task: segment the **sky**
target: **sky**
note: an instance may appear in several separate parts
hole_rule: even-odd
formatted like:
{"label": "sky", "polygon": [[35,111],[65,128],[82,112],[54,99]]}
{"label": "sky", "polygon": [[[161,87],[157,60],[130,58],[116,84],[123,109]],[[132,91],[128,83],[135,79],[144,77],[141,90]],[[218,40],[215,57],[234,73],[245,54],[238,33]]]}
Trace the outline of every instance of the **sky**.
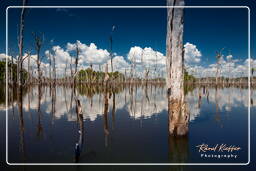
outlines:
{"label": "sky", "polygon": [[[78,64],[82,68],[86,68],[92,63],[97,68],[109,61],[110,48],[109,37],[112,33],[113,40],[113,51],[117,65],[115,70],[120,70],[124,72],[124,68],[128,68],[131,63],[136,63],[138,72],[142,74],[145,68],[159,68],[159,73],[165,72],[166,22],[166,8],[156,9],[157,8],[148,9],[143,8],[133,9],[115,9],[111,8],[101,9],[97,8],[91,9],[86,8],[84,9],[59,8],[43,9],[27,9],[25,25],[24,53],[30,51],[33,56],[35,54],[34,41],[31,32],[43,33],[44,37],[44,43],[41,51],[41,55],[45,56],[43,63],[47,67],[49,52],[54,53],[58,63],[60,71],[63,70],[65,63],[70,60],[74,54],[74,46],[77,41],[81,47],[81,59]],[[228,9],[209,8],[205,9],[185,9],[184,14],[184,33],[185,63],[192,73],[213,72],[216,67],[216,51],[224,48],[223,53],[223,59],[221,65],[223,65],[223,75],[227,74],[231,66],[235,69],[240,67],[236,74],[241,73],[246,74],[248,53],[248,8],[232,8]],[[8,9],[8,33],[9,49],[12,54],[17,54],[17,30],[19,22],[20,9]],[[5,42],[1,39],[0,54],[5,52]],[[198,5],[199,1],[191,1],[187,0],[185,5]],[[42,5],[35,1],[27,3],[34,5]],[[219,5],[227,5],[228,3],[219,2]],[[160,1],[160,3],[155,5],[166,5]],[[256,65],[256,60],[251,63]],[[50,2],[44,1],[45,5]],[[21,5],[18,3],[10,5]],[[252,52],[255,51],[252,45]],[[112,32],[113,26],[116,28]],[[249,5],[246,1],[245,5]],[[228,63],[227,59],[231,59]],[[254,42],[254,37],[251,41]],[[76,5],[77,1],[73,3]]]}

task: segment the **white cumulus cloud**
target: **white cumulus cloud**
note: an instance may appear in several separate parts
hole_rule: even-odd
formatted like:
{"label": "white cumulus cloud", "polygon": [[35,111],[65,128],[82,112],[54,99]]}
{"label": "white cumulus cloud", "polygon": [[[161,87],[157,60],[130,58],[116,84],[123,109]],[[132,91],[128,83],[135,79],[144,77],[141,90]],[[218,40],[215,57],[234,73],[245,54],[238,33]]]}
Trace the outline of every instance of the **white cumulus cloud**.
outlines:
{"label": "white cumulus cloud", "polygon": [[188,42],[184,45],[185,54],[184,55],[185,63],[199,63],[201,60],[201,56],[202,56],[201,52],[197,49],[196,45],[192,44]]}
{"label": "white cumulus cloud", "polygon": [[69,43],[67,45],[67,51],[70,52],[75,51],[76,49],[76,44],[78,45],[79,51],[79,64],[82,65],[88,65],[92,64],[97,65],[101,65],[105,63],[106,63],[107,60],[110,59],[110,54],[107,50],[99,49],[94,43],[90,43],[90,45],[88,45],[84,44],[79,41],[77,41],[77,42],[73,44]]}

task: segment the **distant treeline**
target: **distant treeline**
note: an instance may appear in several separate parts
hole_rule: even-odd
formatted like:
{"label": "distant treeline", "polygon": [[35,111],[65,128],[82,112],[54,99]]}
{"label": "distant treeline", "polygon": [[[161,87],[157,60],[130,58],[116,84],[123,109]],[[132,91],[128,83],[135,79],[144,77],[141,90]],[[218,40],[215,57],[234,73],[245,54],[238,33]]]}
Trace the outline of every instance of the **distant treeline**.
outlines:
{"label": "distant treeline", "polygon": [[[79,71],[78,76],[75,78],[81,81],[98,82],[100,82],[104,80],[105,76],[105,72],[99,71],[94,71],[93,69],[89,68],[88,68],[84,70],[83,69]],[[109,79],[111,80],[120,81],[124,81],[125,77],[124,74],[121,73],[117,71],[113,72],[108,72]]]}
{"label": "distant treeline", "polygon": [[[96,71],[91,68],[86,68],[88,69],[81,69],[76,76],[76,80],[82,83],[85,82],[96,83],[103,82],[105,77],[106,72],[100,71]],[[133,81],[135,82],[139,82],[143,80],[145,80],[145,78],[131,78],[118,71],[114,71],[116,72],[109,72],[107,73],[110,81],[127,82]],[[216,77],[212,77],[196,78],[192,75],[190,75],[185,69],[184,76],[184,80],[185,82],[194,83],[215,83],[216,81]],[[17,83],[17,64],[13,63],[13,64],[9,62],[8,65],[8,72],[9,82]],[[233,78],[223,77],[218,77],[219,83],[227,82],[231,83],[231,82],[235,84],[243,82],[248,82],[248,77],[237,77]],[[0,82],[4,82],[6,79],[6,63],[4,60],[0,61]],[[23,68],[21,72],[22,79],[24,83],[27,81],[29,74],[26,69]],[[155,81],[164,82],[166,78],[149,78],[146,80],[151,81]],[[65,78],[57,78],[56,81],[67,81],[71,78],[67,77],[63,77]],[[42,77],[44,81],[49,81],[49,77]],[[255,82],[256,81],[256,77],[254,76],[255,77],[251,77],[251,81]],[[30,73],[31,80],[37,80],[37,78],[32,77]]]}
{"label": "distant treeline", "polygon": [[[15,81],[17,81],[17,64],[11,64],[9,61],[8,66],[8,73],[9,81],[17,82]],[[6,62],[4,61],[0,61],[0,81],[3,82],[6,80]],[[23,68],[21,72],[20,70],[23,80],[26,80],[28,77],[28,72],[24,69]]]}

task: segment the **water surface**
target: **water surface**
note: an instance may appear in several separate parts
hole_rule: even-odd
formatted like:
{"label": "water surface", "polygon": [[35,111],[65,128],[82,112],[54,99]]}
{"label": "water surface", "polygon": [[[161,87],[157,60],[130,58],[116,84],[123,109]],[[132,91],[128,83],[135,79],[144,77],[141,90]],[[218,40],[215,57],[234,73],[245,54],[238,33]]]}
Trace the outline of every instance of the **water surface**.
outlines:
{"label": "water surface", "polygon": [[[246,163],[248,159],[248,107],[249,103],[254,106],[253,100],[248,100],[248,89],[232,88],[197,88],[190,89],[186,94],[186,101],[189,107],[190,116],[189,123],[189,133],[187,137],[179,138],[168,135],[168,115],[166,91],[165,87],[160,85],[150,85],[146,86],[117,86],[106,89],[100,87],[80,86],[73,92],[71,87],[58,86],[54,88],[47,86],[37,87],[39,86],[29,87],[23,90],[22,107],[15,97],[10,96],[10,101],[8,109],[8,162],[13,163],[75,163],[75,145],[79,145],[81,150],[78,162],[83,163],[201,163],[218,163],[222,162],[235,163]],[[204,143],[210,145],[223,144],[239,146],[241,150],[231,153],[238,158],[218,158],[202,157],[196,146]],[[80,100],[83,114],[80,118],[76,110],[76,99]],[[255,92],[252,92],[252,99],[255,99]],[[5,105],[1,104],[1,114]]]}

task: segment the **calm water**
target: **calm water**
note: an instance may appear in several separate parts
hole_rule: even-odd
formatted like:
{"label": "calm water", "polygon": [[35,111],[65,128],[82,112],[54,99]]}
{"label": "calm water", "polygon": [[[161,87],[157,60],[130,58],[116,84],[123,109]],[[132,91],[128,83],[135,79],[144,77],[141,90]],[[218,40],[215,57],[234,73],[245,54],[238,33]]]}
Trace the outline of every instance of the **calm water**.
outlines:
{"label": "calm water", "polygon": [[[8,115],[8,162],[13,163],[71,163],[75,162],[75,147],[77,143],[81,149],[79,160],[80,163],[143,163],[192,163],[211,162],[246,163],[248,159],[248,103],[256,104],[252,101],[248,101],[248,89],[230,88],[225,88],[221,89],[209,88],[207,90],[196,88],[190,91],[186,95],[186,100],[188,104],[190,113],[189,128],[189,134],[187,137],[177,138],[169,136],[168,131],[168,120],[166,91],[165,87],[159,86],[151,86],[147,87],[135,87],[131,88],[117,87],[104,92],[102,87],[95,88],[81,87],[77,89],[76,96],[81,102],[83,115],[82,119],[77,115],[76,110],[75,96],[71,88],[57,86],[55,90],[48,87],[42,87],[39,94],[38,86],[24,90],[23,97],[22,113],[20,112],[18,103],[15,101],[13,105],[9,104]],[[218,158],[202,157],[197,146],[204,143],[212,146],[223,144],[239,146],[241,150],[233,152],[207,152],[207,154],[228,154],[237,155],[237,158]],[[255,99],[256,94],[254,91],[251,96]],[[4,104],[0,106],[3,114]]]}

